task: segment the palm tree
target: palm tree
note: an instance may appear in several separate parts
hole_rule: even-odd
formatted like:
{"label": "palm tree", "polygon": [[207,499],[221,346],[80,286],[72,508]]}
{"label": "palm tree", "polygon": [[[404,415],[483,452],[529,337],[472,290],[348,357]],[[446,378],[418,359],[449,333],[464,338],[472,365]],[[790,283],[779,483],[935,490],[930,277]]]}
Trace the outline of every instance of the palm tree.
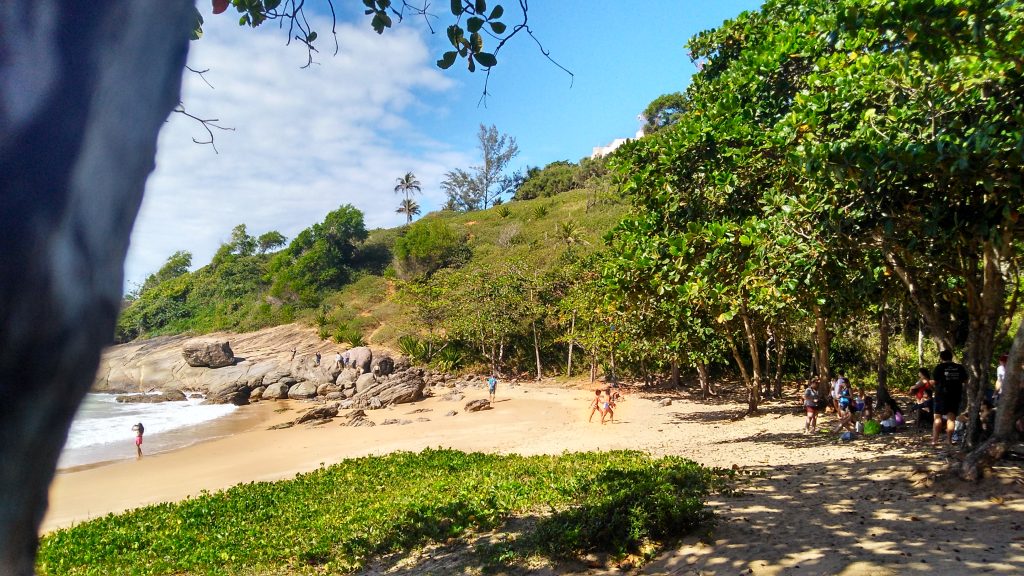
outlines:
{"label": "palm tree", "polygon": [[407,223],[411,222],[413,215],[417,215],[420,214],[420,207],[413,199],[405,199],[400,202],[400,206],[396,209],[396,213],[405,214],[407,217]]}
{"label": "palm tree", "polygon": [[[405,198],[396,211],[398,213],[405,213],[407,216],[407,224],[411,222],[413,214],[419,214],[419,207],[410,199],[410,191],[421,192],[421,184],[412,172],[407,172],[404,176],[396,179],[397,183],[394,189],[395,193],[404,193]],[[414,207],[415,211],[407,210]]]}

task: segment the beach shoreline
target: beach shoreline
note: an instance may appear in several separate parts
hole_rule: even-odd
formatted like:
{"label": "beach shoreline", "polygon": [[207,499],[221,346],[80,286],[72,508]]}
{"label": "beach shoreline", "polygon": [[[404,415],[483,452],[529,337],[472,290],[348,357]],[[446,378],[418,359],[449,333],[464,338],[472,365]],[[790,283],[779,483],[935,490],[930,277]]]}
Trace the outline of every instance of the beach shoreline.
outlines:
{"label": "beach shoreline", "polygon": [[[804,435],[798,401],[766,403],[762,415],[734,420],[743,404],[722,398],[703,403],[683,393],[629,394],[618,406],[613,423],[587,422],[593,390],[586,382],[571,386],[499,386],[494,408],[480,412],[463,413],[465,402],[488,397],[485,387],[463,389],[464,398],[457,402],[442,400],[443,389],[422,401],[366,412],[375,427],[344,427],[342,417],[320,426],[301,425],[281,430],[267,430],[270,426],[292,420],[315,403],[293,401],[263,402],[242,409],[255,415],[249,426],[227,436],[136,461],[122,461],[89,469],[60,471],[50,489],[50,506],[41,528],[44,533],[111,513],[221,490],[240,483],[279,480],[355,457],[437,448],[529,455],[624,449],[641,450],[655,456],[678,455],[708,466],[767,472],[742,499],[717,499],[711,503],[722,519],[718,533],[726,548],[687,541],[682,549],[692,565],[713,568],[723,554],[732,558],[730,566],[768,562],[752,573],[770,574],[808,562],[805,556],[753,545],[748,553],[735,548],[738,538],[760,537],[749,519],[758,518],[776,532],[783,525],[800,538],[835,538],[835,522],[849,522],[849,511],[820,507],[821,522],[808,517],[802,494],[812,489],[816,502],[865,478],[865,490],[882,490],[884,513],[861,514],[862,522],[886,524],[885,530],[861,530],[851,539],[872,558],[910,538],[929,539],[925,532],[965,536],[958,528],[940,525],[943,514],[961,514],[1007,535],[1000,566],[1024,569],[1024,546],[1009,540],[1014,533],[1009,526],[1024,512],[1024,496],[1012,486],[995,505],[984,491],[950,499],[929,499],[930,493],[913,488],[914,475],[942,468],[944,455],[930,450],[915,433],[843,443],[833,434]],[[814,557],[815,573],[839,573],[845,560]],[[654,564],[674,573],[682,559],[668,553]],[[984,548],[970,549],[953,556],[980,562],[986,555]],[[933,508],[936,523],[912,522],[909,517],[929,517]],[[407,420],[408,424],[381,425],[386,419]],[[962,483],[945,486],[951,490],[972,490]],[[655,400],[672,397],[672,405],[660,406]]]}

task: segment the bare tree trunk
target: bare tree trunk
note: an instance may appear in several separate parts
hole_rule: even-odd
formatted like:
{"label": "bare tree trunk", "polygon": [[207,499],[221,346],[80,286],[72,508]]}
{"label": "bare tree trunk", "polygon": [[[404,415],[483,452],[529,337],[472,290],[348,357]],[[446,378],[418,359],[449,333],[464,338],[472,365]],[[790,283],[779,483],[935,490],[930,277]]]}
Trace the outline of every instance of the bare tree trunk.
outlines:
{"label": "bare tree trunk", "polygon": [[819,307],[814,306],[815,320],[815,336],[818,353],[817,363],[819,372],[818,391],[820,397],[825,398],[830,392],[830,384],[831,377],[829,355],[830,357],[830,339],[825,318],[822,314]]}
{"label": "bare tree trunk", "polygon": [[1017,421],[1021,416],[1019,405],[1022,371],[1021,364],[1024,359],[1024,321],[1022,321],[1015,335],[1006,364],[1006,375],[996,414],[996,419],[992,437],[982,443],[974,450],[965,456],[963,461],[954,465],[961,478],[971,481],[977,481],[981,476],[982,470],[1003,456],[1009,447],[1009,442],[1017,433],[1015,426]]}
{"label": "bare tree trunk", "polygon": [[[752,413],[757,410],[756,399],[756,388],[753,387],[752,381],[748,372],[744,361],[739,351],[731,334],[727,334],[727,340],[736,363],[740,371],[741,376],[745,386],[748,391],[748,413]],[[754,406],[751,408],[751,403]]]}
{"label": "bare tree trunk", "polygon": [[569,347],[568,351],[567,368],[566,376],[567,378],[571,377],[572,371],[572,363],[574,343],[574,331],[576,315],[576,311],[573,311],[570,329]]}
{"label": "bare tree trunk", "polygon": [[880,407],[884,399],[883,396],[889,396],[887,384],[888,368],[889,342],[890,338],[889,334],[890,328],[887,308],[883,305],[879,321],[879,329],[880,339],[876,369],[878,386],[876,392],[876,398]]}
{"label": "bare tree trunk", "polygon": [[532,323],[533,327],[534,343],[536,363],[536,367],[537,373],[536,380],[539,381],[542,379],[542,366],[539,347],[539,342],[537,330],[536,325],[536,321]]}
{"label": "bare tree trunk", "polygon": [[672,386],[676,388],[681,387],[680,372],[680,368],[678,359],[673,359],[671,366],[671,375],[670,377]]}
{"label": "bare tree trunk", "polygon": [[590,376],[590,383],[592,384],[596,381],[597,373],[597,361],[595,357],[591,357]]}
{"label": "bare tree trunk", "polygon": [[708,396],[715,396],[716,394],[709,381],[706,363],[699,361],[696,364],[696,368],[698,372],[698,379],[701,387],[702,395],[702,399],[707,399]]}
{"label": "bare tree trunk", "polygon": [[776,369],[774,377],[774,394],[776,398],[782,398],[783,394],[783,388],[782,384],[783,376],[783,366],[785,358],[785,340],[781,335],[777,338],[776,359]]}
{"label": "bare tree trunk", "polygon": [[744,329],[750,349],[750,354],[752,362],[752,380],[748,395],[748,409],[751,414],[758,410],[760,399],[760,388],[762,377],[762,372],[760,362],[760,357],[757,340],[752,321],[746,309],[746,300],[741,302],[742,308],[741,317]]}
{"label": "bare tree trunk", "polygon": [[[964,443],[965,449],[972,449],[978,444],[980,433],[980,409],[986,393],[989,367],[993,355],[995,335],[999,328],[999,320],[1005,305],[1005,281],[1000,266],[1001,259],[997,249],[990,240],[984,244],[981,280],[981,293],[971,288],[978,287],[973,282],[967,281],[968,309],[970,317],[968,339],[964,361],[969,375],[966,391],[969,418]],[[1008,247],[1010,238],[1006,237],[1005,243]]]}
{"label": "bare tree trunk", "polygon": [[102,347],[111,341],[121,298],[124,258],[146,180],[154,165],[157,135],[178,100],[193,13],[190,1],[143,2],[111,0],[98,7],[89,3],[40,0],[6,0],[0,9],[0,116],[0,376],[0,575],[21,576],[33,575],[39,527],[46,509],[49,484],[75,411],[94,379]]}

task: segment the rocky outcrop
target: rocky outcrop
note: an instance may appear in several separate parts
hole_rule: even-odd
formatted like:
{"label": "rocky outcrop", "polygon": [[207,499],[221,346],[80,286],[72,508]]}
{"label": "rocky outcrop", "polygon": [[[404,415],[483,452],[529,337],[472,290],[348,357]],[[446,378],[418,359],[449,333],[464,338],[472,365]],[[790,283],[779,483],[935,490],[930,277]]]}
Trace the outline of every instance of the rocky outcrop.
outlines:
{"label": "rocky outcrop", "polygon": [[423,392],[426,385],[423,376],[423,369],[409,368],[403,371],[394,373],[384,378],[378,379],[371,374],[362,375],[356,385],[357,392],[353,397],[354,402],[353,406],[359,408],[374,408],[417,401],[424,397]]}
{"label": "rocky outcrop", "polygon": [[489,401],[485,399],[475,399],[477,400],[472,400],[466,403],[464,407],[464,412],[476,412],[491,409],[491,406]]}
{"label": "rocky outcrop", "polygon": [[[363,372],[369,373],[363,387],[373,389],[365,403],[367,407],[393,403],[392,395],[398,398],[410,397],[410,392],[381,394],[377,387],[381,380],[395,377],[394,372],[375,378],[371,373],[373,357],[389,358],[378,364],[378,373],[391,372],[387,369],[392,363],[396,373],[406,371],[409,366],[408,360],[385,350],[353,349],[356,367],[343,368],[332,361],[335,351],[318,337],[315,329],[291,324],[243,334],[213,334],[198,338],[171,336],[113,346],[104,352],[93,389],[97,392],[132,393],[153,390],[185,390],[205,393],[210,402],[241,404],[251,401],[303,398],[351,399],[357,396],[356,381]],[[182,351],[186,348],[193,351],[190,365]],[[313,354],[320,352],[324,361],[316,366]],[[229,349],[232,361],[226,364]],[[215,370],[208,366],[221,366]]]}
{"label": "rocky outcrop", "polygon": [[298,424],[307,422],[331,420],[338,415],[339,407],[338,403],[332,403],[314,408],[299,416],[293,423]]}
{"label": "rocky outcrop", "polygon": [[187,341],[182,347],[182,355],[189,366],[196,367],[222,368],[234,364],[234,355],[228,341],[216,341],[195,339]]}
{"label": "rocky outcrop", "polygon": [[370,427],[375,426],[375,423],[368,418],[363,410],[358,409],[351,412],[344,417],[346,421],[342,423],[342,426],[363,427]]}
{"label": "rocky outcrop", "polygon": [[248,383],[244,381],[236,381],[234,382],[222,382],[210,387],[207,393],[207,399],[203,404],[233,404],[237,406],[249,404],[250,390]]}
{"label": "rocky outcrop", "polygon": [[120,395],[116,397],[116,401],[120,403],[158,403],[172,401],[187,401],[186,395],[181,390],[166,390],[158,394],[136,394]]}
{"label": "rocky outcrop", "polygon": [[381,354],[374,357],[371,364],[371,372],[379,378],[388,376],[395,371],[395,363],[393,358],[387,355]]}

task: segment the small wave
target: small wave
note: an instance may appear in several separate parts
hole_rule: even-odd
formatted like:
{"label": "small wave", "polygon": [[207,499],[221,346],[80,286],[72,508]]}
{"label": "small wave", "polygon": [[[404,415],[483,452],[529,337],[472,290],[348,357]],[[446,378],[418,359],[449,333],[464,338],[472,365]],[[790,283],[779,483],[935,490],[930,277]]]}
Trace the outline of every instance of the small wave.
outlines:
{"label": "small wave", "polygon": [[88,394],[72,424],[64,450],[77,449],[116,443],[122,443],[134,436],[132,426],[140,421],[144,424],[147,439],[168,432],[190,427],[226,416],[238,408],[232,405],[202,405],[203,398],[195,398],[182,402],[166,402],[150,404],[126,403],[117,403],[115,394]]}

